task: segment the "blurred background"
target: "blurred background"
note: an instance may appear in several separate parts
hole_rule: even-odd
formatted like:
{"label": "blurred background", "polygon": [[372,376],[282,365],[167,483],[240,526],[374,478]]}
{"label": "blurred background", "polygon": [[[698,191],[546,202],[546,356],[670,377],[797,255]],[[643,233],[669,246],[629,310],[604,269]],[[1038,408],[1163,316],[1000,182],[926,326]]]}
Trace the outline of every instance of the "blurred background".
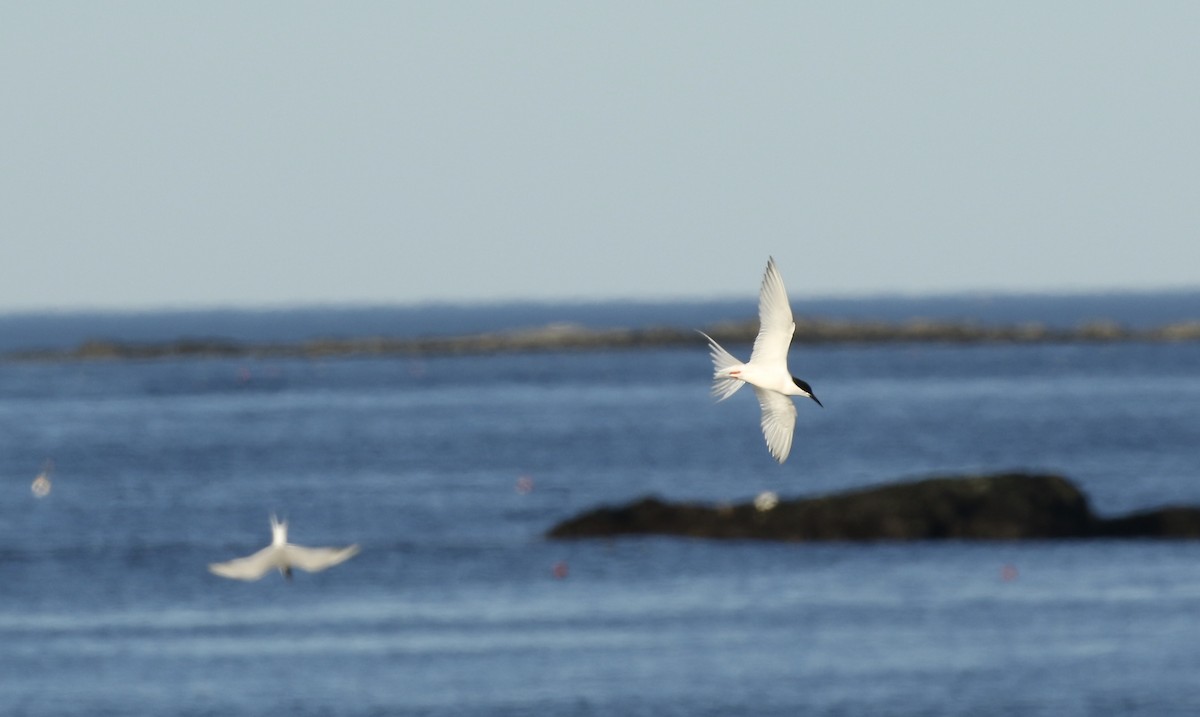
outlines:
{"label": "blurred background", "polygon": [[[463,335],[568,322],[591,328],[700,327],[753,318],[765,259],[776,257],[798,316],[849,321],[942,321],[1072,328],[1099,319],[1138,329],[1200,320],[1197,141],[1200,10],[1184,4],[850,5],[811,3],[418,4],[171,6],[137,2],[111,6],[64,3],[0,7],[0,129],[8,139],[0,168],[0,640],[0,710],[7,714],[586,715],[1174,715],[1195,714],[1200,545],[1182,541],[778,545],[651,538],[555,543],[541,536],[557,519],[648,494],[713,503],[748,500],[766,489],[788,498],[934,475],[1024,469],[1060,472],[1081,488],[1102,516],[1200,500],[1200,343],[1154,341],[794,345],[790,364],[826,405],[800,405],[793,455],[780,467],[766,454],[749,394],[713,406],[705,346],[455,355],[179,358],[122,361],[18,360],[15,351],[73,348],[91,339],[152,344],[200,337],[250,345],[339,337]],[[362,554],[327,572],[247,584],[219,579],[205,567],[266,546],[272,510],[291,521],[290,539],[306,546],[361,544]]]}

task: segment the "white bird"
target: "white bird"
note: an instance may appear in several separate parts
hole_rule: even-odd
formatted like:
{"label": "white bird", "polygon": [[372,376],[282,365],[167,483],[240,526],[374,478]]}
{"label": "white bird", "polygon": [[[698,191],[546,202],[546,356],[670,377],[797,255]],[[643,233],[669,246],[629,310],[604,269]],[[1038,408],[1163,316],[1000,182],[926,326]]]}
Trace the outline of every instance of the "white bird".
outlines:
{"label": "white bird", "polygon": [[250,581],[258,580],[272,568],[278,569],[283,576],[291,580],[293,567],[310,572],[318,572],[348,560],[360,551],[357,544],[342,548],[310,548],[287,543],[287,521],[279,521],[273,513],[270,517],[272,532],[272,544],[249,556],[221,563],[213,563],[208,566],[211,572],[222,577]]}
{"label": "white bird", "polygon": [[773,258],[769,258],[760,290],[759,305],[760,330],[755,340],[750,360],[744,364],[730,354],[708,335],[700,332],[708,341],[714,368],[712,392],[718,401],[725,400],[746,383],[752,384],[762,410],[761,427],[769,452],[782,465],[791,450],[797,408],[789,396],[806,396],[822,406],[807,382],[791,375],[787,365],[787,353],[796,327],[781,276]]}

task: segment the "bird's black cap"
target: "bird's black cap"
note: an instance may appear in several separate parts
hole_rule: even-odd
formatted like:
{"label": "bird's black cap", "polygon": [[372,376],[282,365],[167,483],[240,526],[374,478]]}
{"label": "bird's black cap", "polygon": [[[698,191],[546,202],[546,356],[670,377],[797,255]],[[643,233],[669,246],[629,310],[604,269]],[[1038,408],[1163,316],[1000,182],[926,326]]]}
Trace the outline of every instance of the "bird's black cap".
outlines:
{"label": "bird's black cap", "polygon": [[795,385],[807,393],[811,399],[815,401],[818,405],[823,407],[823,405],[819,399],[815,395],[811,387],[808,383],[801,379],[793,376],[792,378]]}

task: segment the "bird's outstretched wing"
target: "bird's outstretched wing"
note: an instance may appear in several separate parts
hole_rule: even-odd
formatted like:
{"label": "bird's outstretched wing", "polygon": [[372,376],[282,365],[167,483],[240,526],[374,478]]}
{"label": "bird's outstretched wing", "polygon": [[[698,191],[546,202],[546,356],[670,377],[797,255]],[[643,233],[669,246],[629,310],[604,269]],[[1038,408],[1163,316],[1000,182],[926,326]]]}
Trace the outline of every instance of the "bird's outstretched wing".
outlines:
{"label": "bird's outstretched wing", "polygon": [[260,579],[264,574],[277,565],[276,557],[277,547],[269,546],[249,556],[220,563],[213,563],[208,566],[210,571],[219,576],[240,580],[251,581]]}
{"label": "bird's outstretched wing", "polygon": [[755,386],[754,390],[762,409],[761,426],[768,450],[781,465],[789,455],[792,444],[797,411],[794,403],[790,397],[780,393]]}
{"label": "bird's outstretched wing", "polygon": [[760,329],[755,341],[750,362],[761,364],[779,363],[786,366],[788,349],[795,330],[794,319],[780,273],[773,258],[769,259],[760,290],[759,305]]}
{"label": "bird's outstretched wing", "polygon": [[348,560],[359,552],[359,546],[353,545],[343,548],[311,548],[289,544],[284,547],[284,553],[287,561],[292,567],[302,569],[309,572],[318,572]]}

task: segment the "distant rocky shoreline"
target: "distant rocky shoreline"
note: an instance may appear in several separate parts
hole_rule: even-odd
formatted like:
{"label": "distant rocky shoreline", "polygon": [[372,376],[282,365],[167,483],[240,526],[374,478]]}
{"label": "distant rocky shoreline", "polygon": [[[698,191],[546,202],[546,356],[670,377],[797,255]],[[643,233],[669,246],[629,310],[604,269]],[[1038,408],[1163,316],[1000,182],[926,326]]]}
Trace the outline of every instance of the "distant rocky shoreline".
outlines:
{"label": "distant rocky shoreline", "polygon": [[[217,338],[191,338],[159,343],[135,343],[95,339],[70,349],[23,350],[7,353],[1,358],[11,361],[122,360],[196,357],[227,358],[320,358],[350,356],[401,356],[477,354],[543,351],[627,349],[703,344],[702,338],[694,330],[669,327],[594,329],[571,324],[551,324],[544,327],[446,337],[414,337],[321,338],[294,344],[243,343]],[[802,345],[873,343],[1014,343],[1018,344],[1140,341],[1151,342],[1200,341],[1200,321],[1183,322],[1150,329],[1133,329],[1109,322],[1095,322],[1068,329],[1051,328],[1041,324],[990,326],[968,323],[918,320],[901,323],[834,321],[798,318],[794,343]],[[706,326],[703,330],[724,344],[752,343],[758,331],[757,319]]]}
{"label": "distant rocky shoreline", "polygon": [[953,476],[898,483],[810,498],[758,501],[719,505],[668,502],[650,496],[625,505],[592,509],[556,525],[546,533],[550,539],[580,539],[638,535],[658,535],[714,539],[735,539],[798,542],[831,541],[1013,540],[1125,538],[1200,539],[1200,507],[1168,507],[1107,519],[1093,513],[1084,494],[1068,480],[1056,475],[1007,473],[981,476]]}

